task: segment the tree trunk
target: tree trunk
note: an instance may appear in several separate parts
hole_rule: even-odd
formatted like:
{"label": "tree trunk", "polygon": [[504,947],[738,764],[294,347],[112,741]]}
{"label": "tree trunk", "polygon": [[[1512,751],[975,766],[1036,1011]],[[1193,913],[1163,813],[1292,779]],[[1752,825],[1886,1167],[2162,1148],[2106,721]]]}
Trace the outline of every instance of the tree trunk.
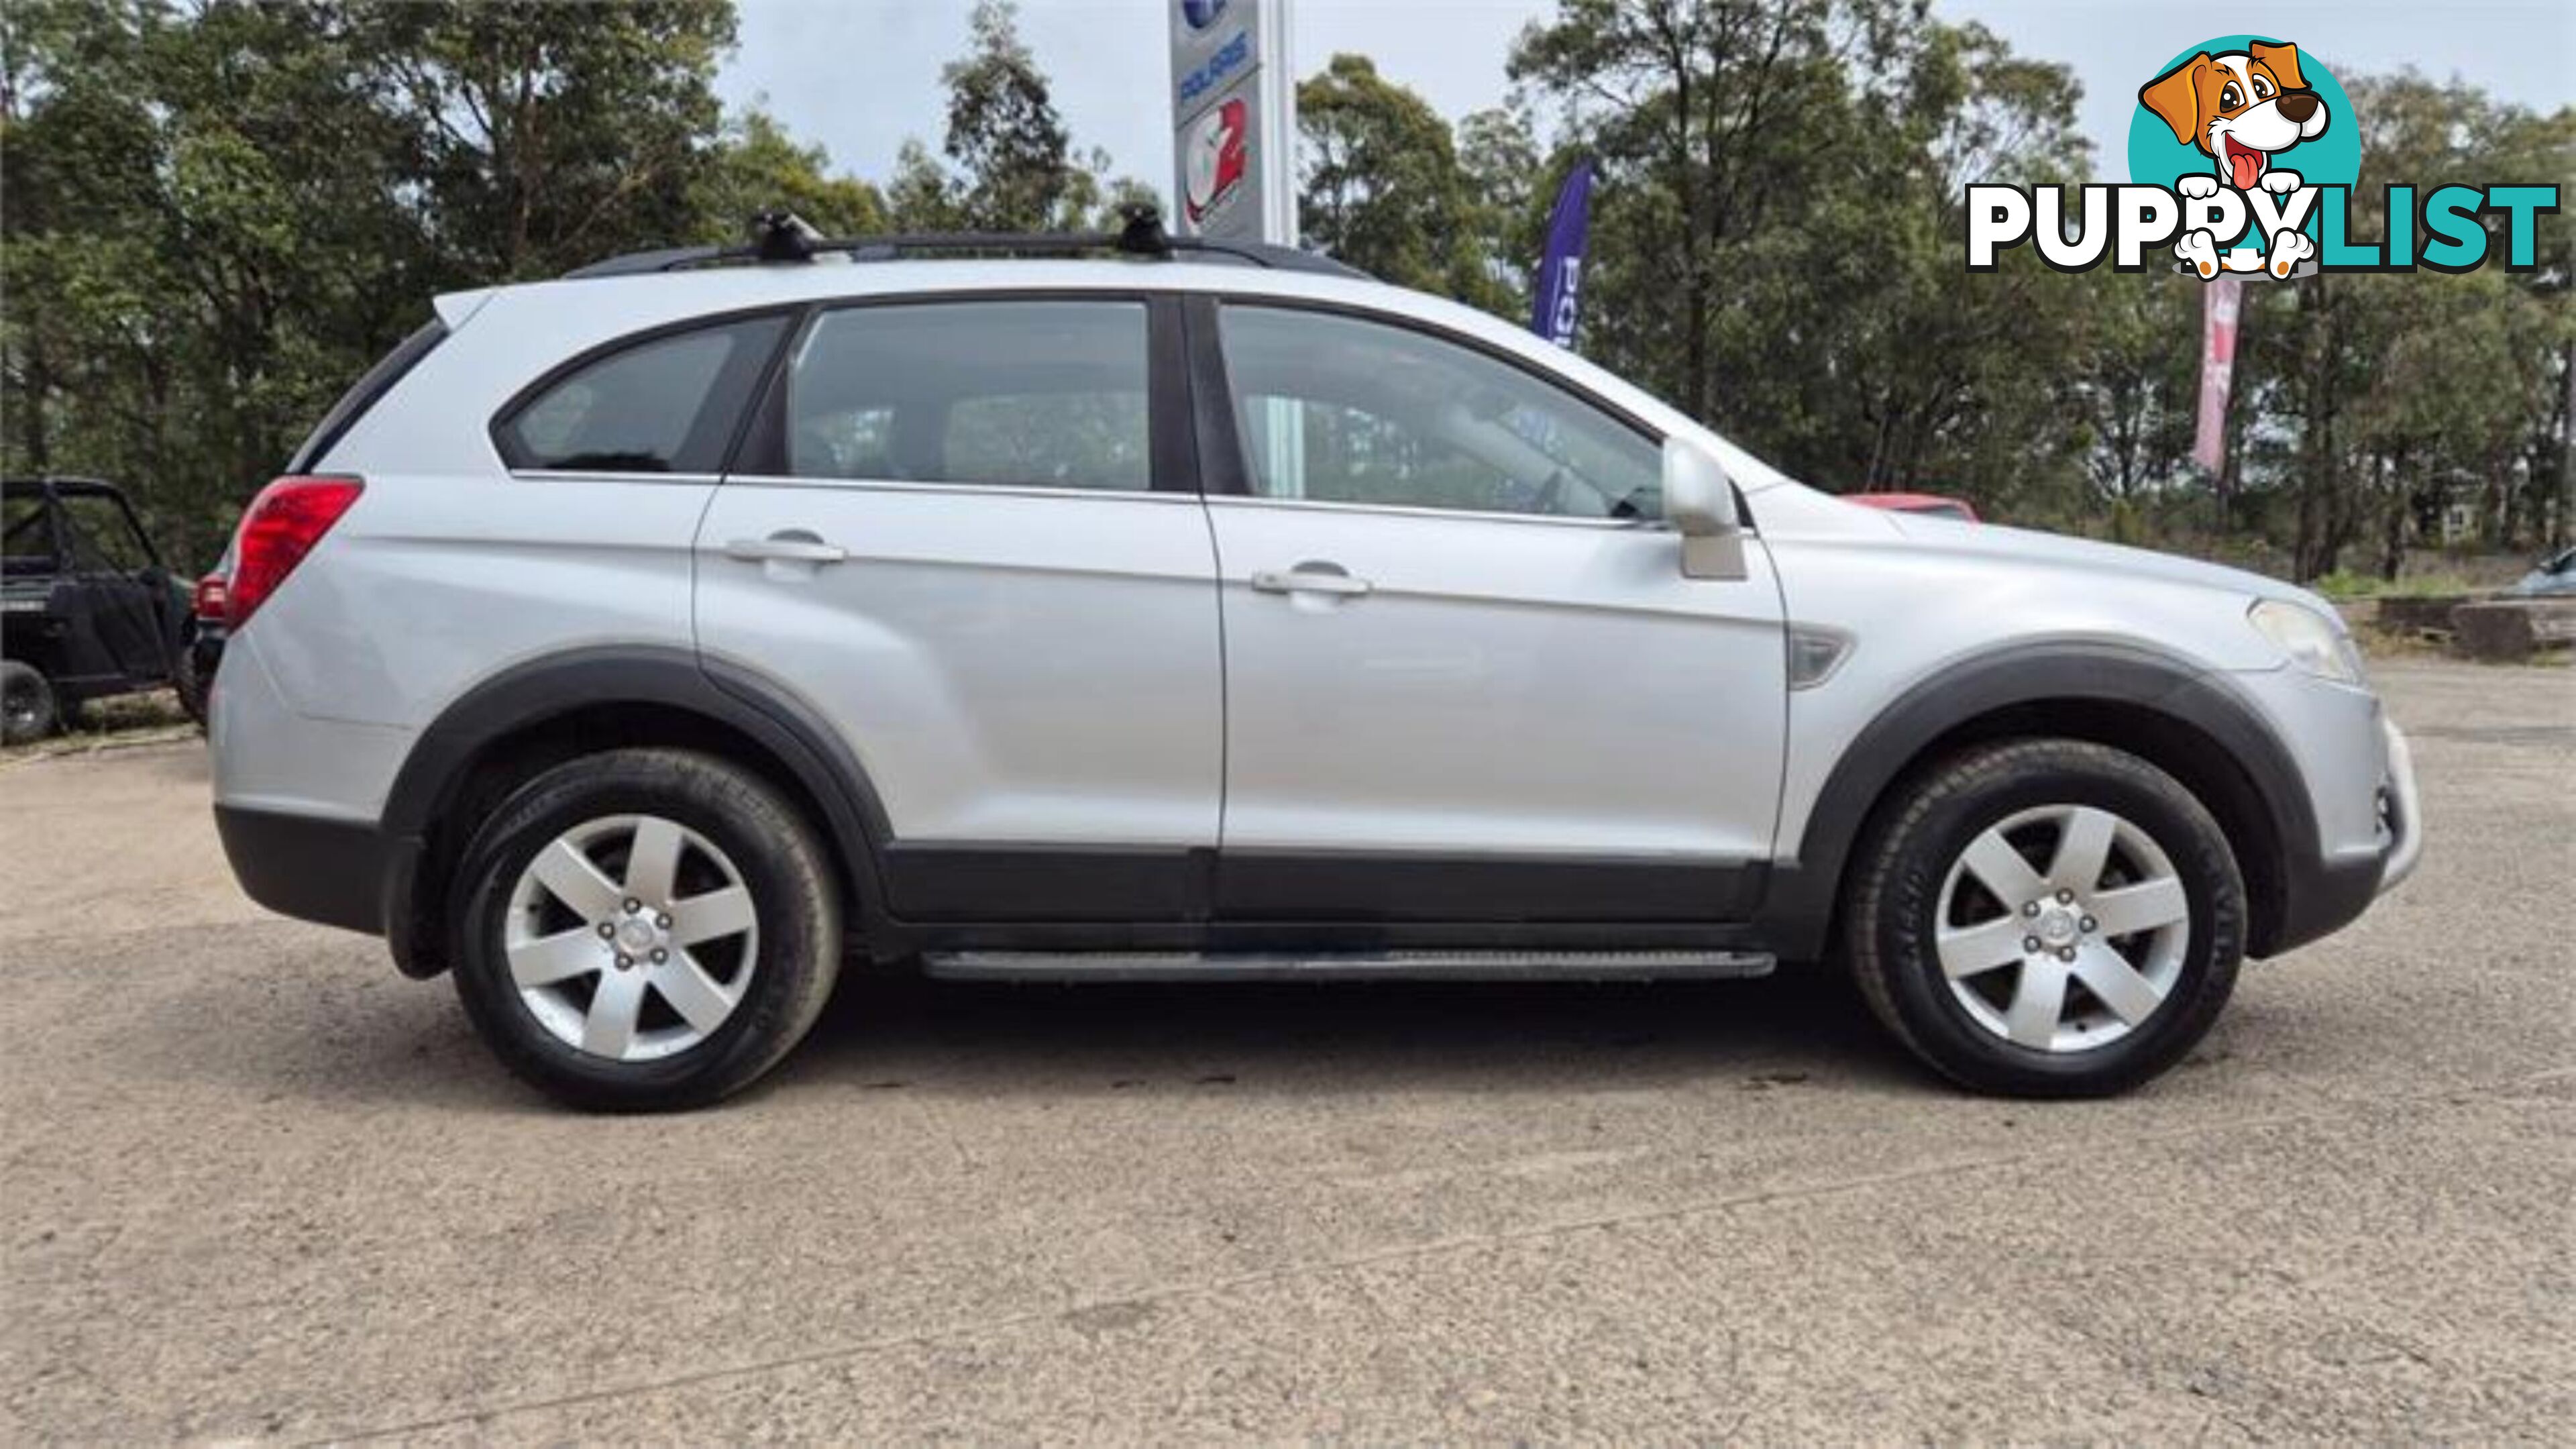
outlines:
{"label": "tree trunk", "polygon": [[2566,394],[2560,418],[2559,466],[2554,505],[2546,510],[2549,515],[2547,534],[2549,548],[2554,552],[2565,547],[2569,542],[2571,509],[2576,509],[2576,342],[2570,342],[2562,348],[2562,362],[2566,386]]}
{"label": "tree trunk", "polygon": [[26,362],[22,371],[23,395],[16,405],[19,417],[24,465],[31,471],[40,474],[49,472],[51,467],[49,426],[50,396],[53,389],[51,369],[30,327],[27,339]]}
{"label": "tree trunk", "polygon": [[2394,582],[2402,570],[2407,530],[2412,503],[2412,490],[2405,476],[2405,450],[2401,448],[2393,457],[2383,456],[2376,459],[2374,466],[2380,477],[2380,491],[2384,498],[2383,538],[2378,573],[2383,580]]}
{"label": "tree trunk", "polygon": [[2334,438],[2335,404],[2332,381],[2336,358],[2328,279],[2321,275],[2303,286],[2299,304],[2305,319],[2305,378],[2295,573],[2300,582],[2335,571],[2348,526],[2340,485],[2339,451]]}
{"label": "tree trunk", "polygon": [[1687,409],[1695,419],[1708,422],[1708,332],[1710,323],[1708,287],[1700,240],[1702,212],[1713,204],[1707,193],[1706,176],[1694,183],[1690,135],[1693,119],[1694,90],[1689,57],[1677,49],[1674,60],[1676,88],[1674,130],[1671,159],[1675,194],[1681,201],[1682,256],[1684,287],[1685,362],[1684,395]]}

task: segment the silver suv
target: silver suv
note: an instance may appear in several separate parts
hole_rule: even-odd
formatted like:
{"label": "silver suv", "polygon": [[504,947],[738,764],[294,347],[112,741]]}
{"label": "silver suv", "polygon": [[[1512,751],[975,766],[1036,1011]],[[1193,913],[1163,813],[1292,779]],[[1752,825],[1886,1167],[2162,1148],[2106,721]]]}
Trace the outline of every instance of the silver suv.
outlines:
{"label": "silver suv", "polygon": [[808,1032],[845,961],[961,978],[1710,977],[1838,958],[1888,1027],[1941,1073],[1978,1089],[2047,1096],[2116,1092],[2169,1067],[2211,1026],[2240,966],[2339,929],[2412,868],[2419,830],[2409,758],[2329,606],[2272,579],[2119,547],[1848,505],[1790,480],[1633,385],[1492,318],[1293,251],[1168,241],[1149,229],[1119,237],[801,242],[619,259],[560,280],[438,297],[435,319],[352,389],[242,521],[212,726],[220,834],[244,889],[274,911],[384,936],[405,975],[452,974],[472,1022],[507,1066],[565,1101],[609,1109],[700,1105],[752,1083]]}

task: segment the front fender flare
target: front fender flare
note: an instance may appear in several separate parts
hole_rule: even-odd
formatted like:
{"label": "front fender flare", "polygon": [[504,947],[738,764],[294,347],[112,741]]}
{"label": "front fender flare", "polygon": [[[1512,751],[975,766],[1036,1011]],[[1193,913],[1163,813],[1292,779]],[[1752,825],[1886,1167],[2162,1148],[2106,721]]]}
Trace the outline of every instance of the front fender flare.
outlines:
{"label": "front fender flare", "polygon": [[2216,744],[2228,759],[2200,762],[2203,768],[2231,767],[2251,794],[2276,845],[2294,862],[2318,857],[2319,829],[2293,754],[2253,703],[2221,673],[2174,654],[2130,641],[2079,639],[2011,644],[1958,661],[1905,691],[1859,732],[1830,772],[1807,818],[1794,858],[1776,861],[1763,910],[1763,933],[1785,957],[1815,958],[1828,949],[1850,859],[1889,792],[1951,740],[1979,737],[1978,725],[2021,709],[2071,702],[2135,709],[2148,724],[2181,725]]}

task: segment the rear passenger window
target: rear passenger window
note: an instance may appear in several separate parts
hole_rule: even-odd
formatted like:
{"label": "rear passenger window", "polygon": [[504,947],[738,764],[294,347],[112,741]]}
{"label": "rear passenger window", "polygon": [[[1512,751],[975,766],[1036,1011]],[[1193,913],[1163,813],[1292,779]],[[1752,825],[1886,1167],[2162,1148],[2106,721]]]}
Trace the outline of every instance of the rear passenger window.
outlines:
{"label": "rear passenger window", "polygon": [[788,472],[797,477],[1135,491],[1151,487],[1146,306],[1126,301],[993,301],[854,307],[823,314],[798,347],[789,378],[786,449]]}
{"label": "rear passenger window", "polygon": [[620,349],[576,369],[518,407],[495,430],[495,440],[512,468],[601,472],[706,474],[719,471],[745,406],[788,319],[771,314],[668,335]]}

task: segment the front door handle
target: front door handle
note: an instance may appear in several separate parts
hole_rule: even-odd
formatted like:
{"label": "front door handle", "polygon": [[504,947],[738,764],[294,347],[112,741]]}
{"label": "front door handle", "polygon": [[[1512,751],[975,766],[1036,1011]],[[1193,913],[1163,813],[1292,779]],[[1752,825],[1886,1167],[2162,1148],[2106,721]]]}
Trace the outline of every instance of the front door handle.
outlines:
{"label": "front door handle", "polygon": [[1353,577],[1338,565],[1309,561],[1285,571],[1264,571],[1252,573],[1248,582],[1255,591],[1275,593],[1350,596],[1366,595],[1373,587],[1368,580]]}
{"label": "front door handle", "polygon": [[728,558],[750,562],[786,562],[810,564],[842,563],[849,556],[844,548],[823,541],[815,535],[801,530],[786,530],[761,539],[737,538],[724,544],[724,552]]}

